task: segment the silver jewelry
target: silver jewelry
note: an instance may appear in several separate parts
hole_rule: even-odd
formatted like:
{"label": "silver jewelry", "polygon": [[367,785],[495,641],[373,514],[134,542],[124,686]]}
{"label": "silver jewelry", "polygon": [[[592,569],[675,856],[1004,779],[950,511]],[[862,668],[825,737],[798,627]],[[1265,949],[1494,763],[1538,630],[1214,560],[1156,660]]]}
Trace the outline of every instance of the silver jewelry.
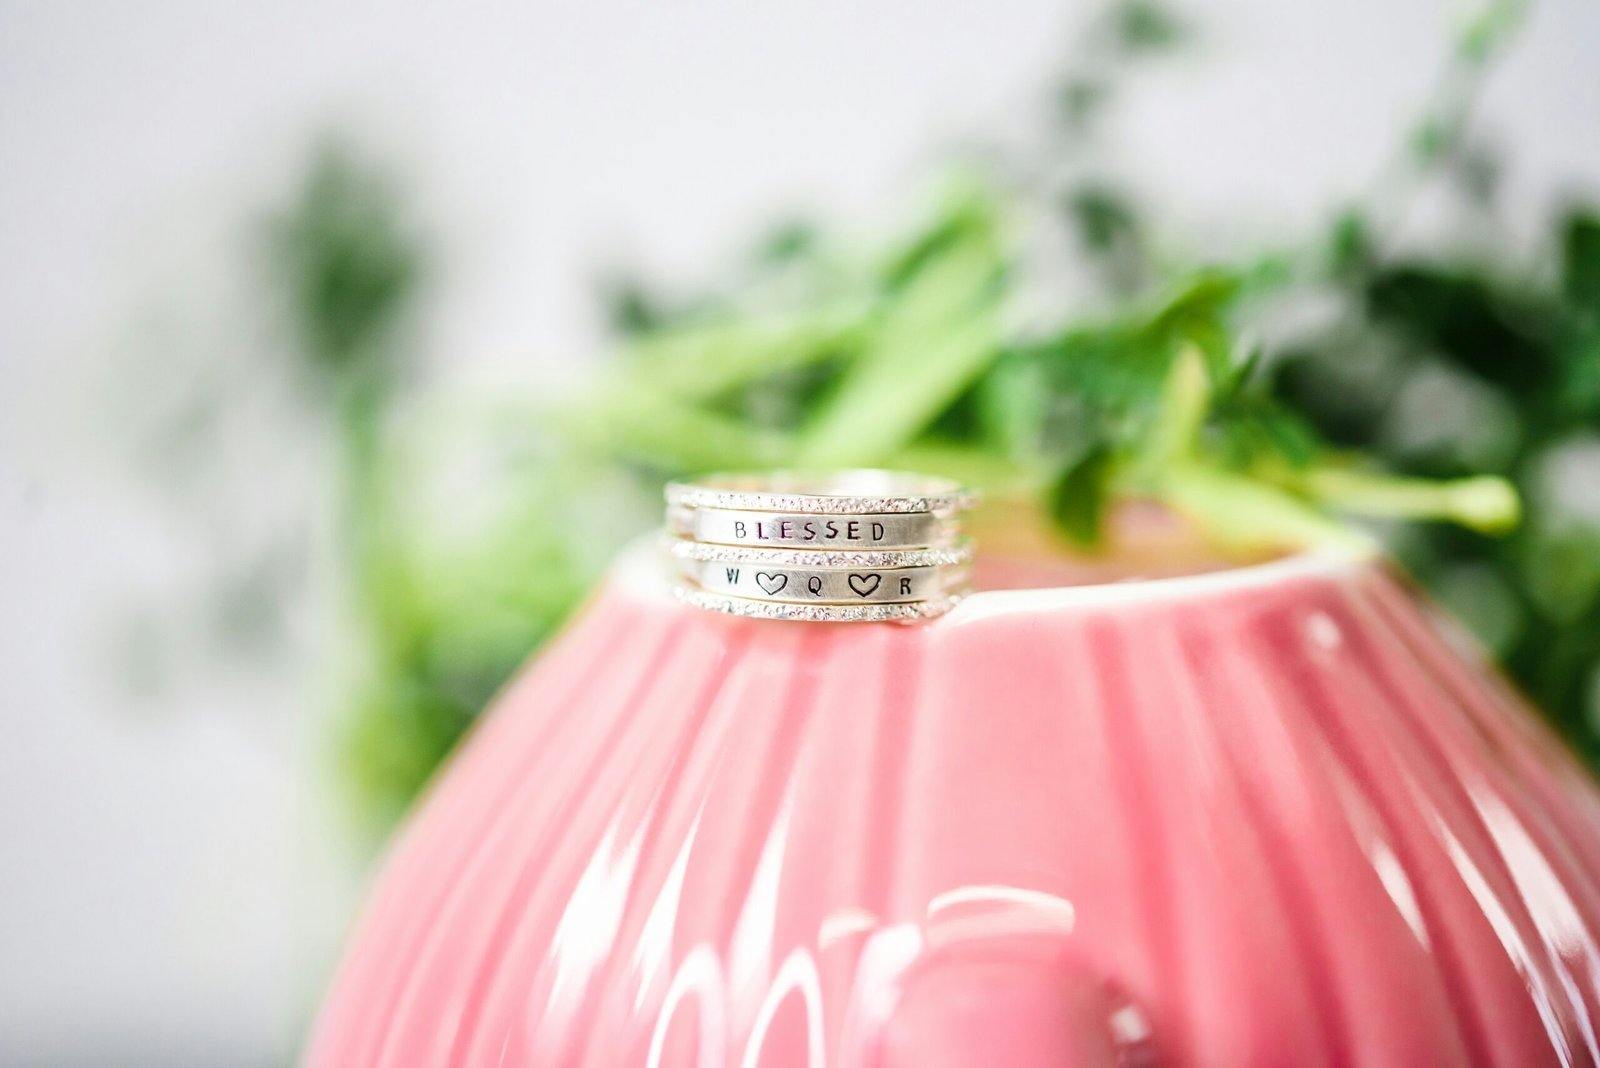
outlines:
{"label": "silver jewelry", "polygon": [[970,539],[959,539],[948,548],[875,551],[775,549],[704,544],[675,537],[664,538],[669,554],[680,560],[711,561],[746,564],[790,566],[802,568],[839,568],[860,567],[873,568],[936,567],[969,563],[974,555]]}
{"label": "silver jewelry", "polygon": [[929,547],[949,542],[953,527],[948,519],[932,512],[902,513],[794,513],[702,507],[669,509],[668,524],[673,533],[701,542],[725,545],[866,550],[905,549]]}
{"label": "silver jewelry", "polygon": [[680,561],[680,571],[702,590],[757,600],[826,604],[901,603],[939,599],[965,579],[965,568],[931,567],[820,569],[714,561]]}
{"label": "silver jewelry", "polygon": [[857,515],[930,512],[945,516],[970,508],[976,499],[951,480],[884,470],[864,469],[818,475],[790,472],[759,474],[730,473],[706,476],[691,482],[671,482],[665,488],[668,506],[832,515]]}
{"label": "silver jewelry", "polygon": [[754,600],[705,592],[693,588],[679,587],[674,591],[678,598],[693,606],[732,615],[755,618],[820,622],[911,622],[934,618],[950,610],[961,599],[955,595],[932,601],[903,603],[854,605],[801,604]]}
{"label": "silver jewelry", "polygon": [[958,513],[974,503],[971,495],[949,480],[876,469],[815,476],[791,473],[721,475],[666,486],[668,547],[684,580],[675,592],[689,604],[725,613],[759,618],[849,622],[922,620],[947,612],[964,590],[972,554],[971,543],[959,536]]}

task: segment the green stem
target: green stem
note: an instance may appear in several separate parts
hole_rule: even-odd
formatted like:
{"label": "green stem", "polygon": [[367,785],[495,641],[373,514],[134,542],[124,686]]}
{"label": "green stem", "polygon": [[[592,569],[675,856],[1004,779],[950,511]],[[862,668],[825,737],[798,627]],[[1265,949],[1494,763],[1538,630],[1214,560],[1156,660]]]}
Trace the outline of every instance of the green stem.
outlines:
{"label": "green stem", "polygon": [[1498,534],[1511,530],[1520,520],[1520,502],[1514,487],[1504,479],[1490,475],[1443,481],[1401,477],[1337,468],[1319,468],[1308,473],[1303,480],[1304,489],[1312,497],[1336,509],[1361,514],[1402,518],[1449,520],[1485,533]]}

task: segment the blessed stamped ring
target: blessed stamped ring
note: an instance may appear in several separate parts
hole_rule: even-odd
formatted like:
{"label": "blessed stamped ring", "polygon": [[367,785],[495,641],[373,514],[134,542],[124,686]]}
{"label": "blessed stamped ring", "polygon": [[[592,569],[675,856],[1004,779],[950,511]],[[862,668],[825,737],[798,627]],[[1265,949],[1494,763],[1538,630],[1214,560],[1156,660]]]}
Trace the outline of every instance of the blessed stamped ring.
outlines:
{"label": "blessed stamped ring", "polygon": [[949,519],[933,512],[840,514],[775,512],[704,507],[693,508],[669,507],[668,528],[673,533],[697,542],[730,546],[756,546],[790,548],[830,548],[860,550],[918,549],[950,543],[953,529]]}

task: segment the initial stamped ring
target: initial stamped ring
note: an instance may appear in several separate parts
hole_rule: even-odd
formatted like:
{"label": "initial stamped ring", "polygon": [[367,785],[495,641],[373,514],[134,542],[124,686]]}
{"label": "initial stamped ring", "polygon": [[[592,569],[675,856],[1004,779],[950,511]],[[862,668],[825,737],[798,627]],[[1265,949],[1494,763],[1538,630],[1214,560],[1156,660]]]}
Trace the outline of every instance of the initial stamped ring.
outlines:
{"label": "initial stamped ring", "polygon": [[944,596],[965,579],[964,569],[932,567],[811,569],[772,565],[757,565],[712,561],[682,561],[681,572],[702,590],[760,600],[826,604],[893,603],[933,600]]}

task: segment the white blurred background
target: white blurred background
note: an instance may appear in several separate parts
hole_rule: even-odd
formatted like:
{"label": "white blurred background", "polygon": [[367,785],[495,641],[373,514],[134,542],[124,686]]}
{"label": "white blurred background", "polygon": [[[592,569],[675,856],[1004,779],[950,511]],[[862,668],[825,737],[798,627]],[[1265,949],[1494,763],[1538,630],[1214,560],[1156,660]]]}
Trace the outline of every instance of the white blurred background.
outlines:
{"label": "white blurred background", "polygon": [[[283,194],[320,131],[355,131],[406,173],[438,255],[437,306],[425,344],[432,374],[484,384],[567,379],[598,355],[595,272],[618,258],[644,264],[658,278],[703,272],[771,216],[804,206],[859,223],[894,211],[941,148],[1017,124],[1038,102],[1086,7],[1043,0],[827,0],[802,4],[581,2],[424,4],[161,0],[139,4],[0,0],[0,1064],[273,1064],[291,1060],[359,891],[364,859],[327,798],[326,695],[314,671],[327,635],[308,606],[271,668],[129,684],[126,649],[142,602],[160,602],[184,577],[193,541],[177,535],[169,509],[120,464],[125,392],[151,353],[173,348],[228,363],[248,285],[249,222]],[[1368,185],[1433,81],[1462,7],[1444,0],[1213,0],[1180,5],[1204,35],[1196,52],[1138,82],[1116,148],[1119,165],[1173,215],[1226,243],[1237,218],[1267,233],[1304,222]],[[1515,215],[1533,221],[1569,187],[1600,184],[1600,6],[1588,0],[1542,2],[1483,100],[1484,125],[1512,163],[1505,190]],[[300,496],[279,475],[247,490],[267,509],[293,507]]]}

